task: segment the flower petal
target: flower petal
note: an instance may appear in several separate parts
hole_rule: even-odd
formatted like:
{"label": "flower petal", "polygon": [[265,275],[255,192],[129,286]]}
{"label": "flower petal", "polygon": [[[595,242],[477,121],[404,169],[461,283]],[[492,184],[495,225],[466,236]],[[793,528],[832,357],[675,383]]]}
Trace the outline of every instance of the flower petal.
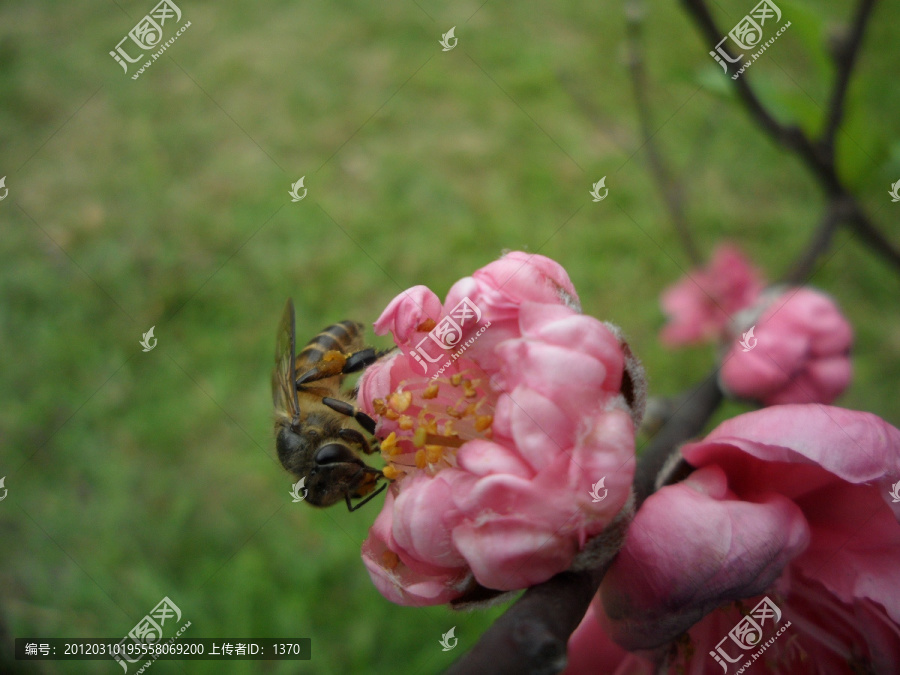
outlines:
{"label": "flower petal", "polygon": [[[718,466],[695,471],[688,482],[665,487],[647,499],[636,515],[627,535],[626,543],[601,584],[602,607],[609,623],[605,627],[616,642],[627,649],[652,649],[670,642],[719,605],[761,593],[780,575],[785,565],[808,545],[809,531],[800,509],[781,495],[770,494],[754,503],[710,496],[720,490],[723,476]],[[699,483],[703,488],[699,491],[692,486]]]}

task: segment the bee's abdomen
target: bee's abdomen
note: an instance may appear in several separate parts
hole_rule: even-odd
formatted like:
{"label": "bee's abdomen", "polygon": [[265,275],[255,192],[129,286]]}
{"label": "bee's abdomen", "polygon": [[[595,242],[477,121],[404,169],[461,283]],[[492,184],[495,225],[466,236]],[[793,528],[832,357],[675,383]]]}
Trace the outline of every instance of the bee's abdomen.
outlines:
{"label": "bee's abdomen", "polygon": [[364,329],[362,323],[347,320],[329,326],[310,340],[297,356],[297,363],[311,364],[319,361],[326,352],[334,350],[346,353],[356,351]]}

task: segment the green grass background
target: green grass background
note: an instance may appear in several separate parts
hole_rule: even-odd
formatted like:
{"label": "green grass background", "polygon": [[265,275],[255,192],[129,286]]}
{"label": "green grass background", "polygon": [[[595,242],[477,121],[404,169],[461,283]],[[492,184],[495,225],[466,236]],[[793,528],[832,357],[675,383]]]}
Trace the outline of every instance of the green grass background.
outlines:
{"label": "green grass background", "polygon": [[[647,170],[625,60],[623,4],[610,1],[551,3],[280,0],[179,3],[191,27],[135,82],[107,55],[154,1],[0,3],[0,170],[11,193],[0,205],[0,472],[10,493],[0,507],[0,614],[5,636],[121,637],[166,594],[193,624],[184,637],[311,637],[312,662],[156,662],[155,673],[437,673],[471,645],[501,611],[467,614],[392,606],[374,590],[358,550],[378,509],[318,511],[289,501],[290,480],[276,461],[272,440],[269,381],[277,322],[286,296],[295,298],[301,337],[344,317],[371,323],[396,292],[423,283],[442,296],[453,282],[510,248],[541,252],[567,267],[588,313],[622,325],[649,372],[652,394],[673,394],[696,382],[713,363],[710,348],[670,352],[659,345],[659,293],[689,267]],[[658,141],[682,186],[689,221],[705,255],[725,238],[739,244],[774,280],[802,250],[821,212],[821,193],[798,161],[761,135],[730,96],[728,82],[678,5],[655,2],[645,16],[645,52]],[[899,422],[900,324],[897,275],[844,230],[811,282],[835,295],[856,328],[855,382],[839,403]],[[841,172],[895,243],[899,209],[886,194],[900,173],[896,35],[900,4],[880,3],[862,53],[839,146]],[[817,131],[832,74],[824,48],[846,18],[845,2],[779,2],[792,26],[747,73],[777,115]],[[50,661],[25,673],[117,673],[115,663]],[[728,28],[752,7],[747,0],[723,0],[715,13]],[[291,204],[287,189],[304,174],[309,197]],[[605,174],[610,197],[594,204],[587,192]],[[437,640],[455,624],[459,647],[443,654]],[[154,324],[159,346],[144,354],[137,341]],[[455,25],[458,48],[443,53],[437,40]],[[730,404],[718,418],[743,408]]]}

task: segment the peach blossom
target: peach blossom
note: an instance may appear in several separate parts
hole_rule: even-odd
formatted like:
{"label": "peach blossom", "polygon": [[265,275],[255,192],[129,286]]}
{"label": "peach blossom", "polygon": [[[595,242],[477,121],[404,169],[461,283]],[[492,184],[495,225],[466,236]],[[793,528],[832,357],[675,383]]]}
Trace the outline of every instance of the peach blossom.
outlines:
{"label": "peach blossom", "polygon": [[752,305],[763,288],[760,274],[734,246],[722,245],[715,250],[708,266],[694,270],[664,291],[661,300],[662,307],[669,320],[662,330],[661,339],[666,345],[673,346],[719,339],[724,336],[730,317],[737,312]]}
{"label": "peach blossom", "polygon": [[764,309],[758,319],[753,320],[753,338],[742,343],[735,340],[723,362],[719,381],[732,396],[760,401],[765,405],[793,403],[831,403],[847,388],[853,375],[849,354],[853,339],[852,328],[830,297],[818,291],[806,287],[789,289],[762,300]]}
{"label": "peach blossom", "polygon": [[[666,486],[647,499],[634,518],[624,545],[605,578],[594,602],[596,614],[605,631],[623,648],[652,656],[664,667],[695,673],[721,673],[723,667],[736,669],[751,660],[758,644],[772,673],[897,673],[900,661],[900,507],[889,498],[890,482],[900,475],[900,431],[872,414],[819,405],[787,405],[768,408],[725,421],[703,440],[686,445],[681,453],[695,470],[684,482]],[[729,631],[766,597],[779,609],[780,621],[773,611],[753,649],[741,649],[729,636]]]}
{"label": "peach blossom", "polygon": [[503,592],[528,587],[569,568],[589,539],[603,531],[629,503],[634,466],[634,429],[642,413],[645,384],[642,370],[615,327],[578,312],[577,296],[563,268],[547,258],[515,252],[455,283],[444,303],[422,285],[398,295],[374,325],[377,333],[391,332],[400,352],[371,366],[360,381],[359,406],[377,419],[386,476],[393,480],[385,505],[363,548],[363,557],[376,586],[390,601],[414,605],[438,604],[464,596],[478,586]]}

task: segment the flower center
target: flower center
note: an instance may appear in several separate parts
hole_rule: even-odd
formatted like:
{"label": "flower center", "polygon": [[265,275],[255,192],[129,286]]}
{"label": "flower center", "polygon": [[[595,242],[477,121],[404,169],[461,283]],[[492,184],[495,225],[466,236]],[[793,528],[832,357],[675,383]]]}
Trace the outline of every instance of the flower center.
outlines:
{"label": "flower center", "polygon": [[419,379],[402,381],[386,399],[373,400],[376,416],[380,418],[381,452],[386,464],[383,472],[388,479],[397,480],[408,474],[424,470],[432,476],[445,467],[456,466],[457,451],[465,442],[478,438],[490,439],[496,396],[487,385],[487,376],[474,365],[451,376],[429,380]]}

